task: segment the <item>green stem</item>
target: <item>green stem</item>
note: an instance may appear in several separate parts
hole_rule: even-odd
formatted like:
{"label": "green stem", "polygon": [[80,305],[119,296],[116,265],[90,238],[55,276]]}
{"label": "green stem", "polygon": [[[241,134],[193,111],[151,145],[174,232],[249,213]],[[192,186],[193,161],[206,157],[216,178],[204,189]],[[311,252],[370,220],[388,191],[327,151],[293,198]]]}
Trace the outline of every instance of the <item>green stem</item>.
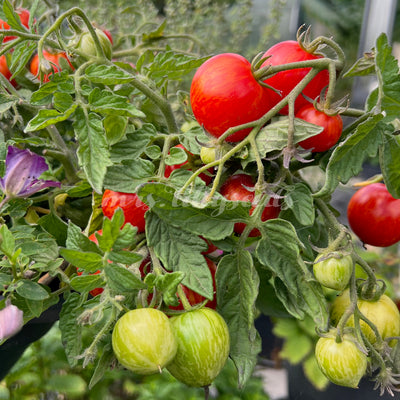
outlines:
{"label": "green stem", "polygon": [[187,298],[183,290],[183,288],[181,284],[179,284],[177,288],[177,292],[180,300],[185,311],[189,311],[193,308],[192,307]]}

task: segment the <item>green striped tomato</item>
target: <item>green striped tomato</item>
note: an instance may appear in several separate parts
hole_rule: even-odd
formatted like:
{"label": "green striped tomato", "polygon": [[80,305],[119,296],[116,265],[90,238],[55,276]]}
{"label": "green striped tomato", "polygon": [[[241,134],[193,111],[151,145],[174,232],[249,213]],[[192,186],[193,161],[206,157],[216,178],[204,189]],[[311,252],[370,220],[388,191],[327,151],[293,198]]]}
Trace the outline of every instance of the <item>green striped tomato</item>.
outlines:
{"label": "green striped tomato", "polygon": [[326,377],[333,383],[342,386],[353,388],[357,388],[359,382],[365,373],[367,366],[367,356],[356,345],[352,336],[348,335],[344,335],[341,342],[337,342],[333,334],[332,337],[322,337],[318,339],[315,350],[315,354],[318,365]]}
{"label": "green striped tomato", "polygon": [[117,322],[112,333],[112,345],[115,356],[122,365],[133,372],[140,374],[147,375],[159,372],[164,367],[173,359],[177,350],[177,344],[171,326],[169,318],[162,312],[156,309],[150,308],[143,308],[129,311],[122,316]]}
{"label": "green striped tomato", "polygon": [[197,387],[209,386],[223,368],[228,358],[230,345],[230,340],[228,328],[223,318],[214,310],[203,306],[203,308],[187,312],[171,318],[171,323],[178,345],[178,349],[175,357],[171,363],[167,366],[168,371],[178,380],[190,386]]}

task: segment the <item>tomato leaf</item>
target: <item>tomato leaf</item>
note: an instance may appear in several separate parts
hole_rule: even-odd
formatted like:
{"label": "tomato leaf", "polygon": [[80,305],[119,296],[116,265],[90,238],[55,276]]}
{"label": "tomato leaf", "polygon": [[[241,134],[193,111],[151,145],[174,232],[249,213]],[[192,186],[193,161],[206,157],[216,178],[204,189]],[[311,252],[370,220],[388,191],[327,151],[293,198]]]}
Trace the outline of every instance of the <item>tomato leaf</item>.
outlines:
{"label": "tomato leaf", "polygon": [[315,355],[311,354],[307,359],[303,361],[303,370],[305,375],[315,387],[321,391],[325,390],[329,386],[330,382],[322,372],[317,363]]}
{"label": "tomato leaf", "polygon": [[70,282],[73,289],[79,292],[88,292],[92,290],[100,287],[104,285],[104,280],[102,276],[97,274],[95,275],[91,274],[93,275],[86,275],[76,276],[72,278]]}
{"label": "tomato leaf", "polygon": [[372,52],[368,53],[364,53],[363,57],[362,57],[355,62],[343,75],[344,78],[349,77],[372,75],[375,71],[375,54],[373,50]]}
{"label": "tomato leaf", "polygon": [[2,9],[5,17],[5,20],[13,30],[14,29],[24,32],[26,32],[26,28],[22,25],[19,16],[15,13],[13,5],[11,4],[9,0],[4,0]]}
{"label": "tomato leaf", "polygon": [[104,181],[104,187],[115,191],[127,193],[135,193],[139,185],[146,182],[154,176],[155,168],[153,163],[149,160],[139,158],[135,160],[128,160],[118,164],[114,164],[108,168]]}
{"label": "tomato leaf", "polygon": [[70,108],[62,112],[60,112],[54,109],[43,109],[39,110],[38,114],[30,120],[24,130],[26,132],[31,132],[36,131],[65,120],[71,117],[71,116],[77,108],[77,104],[72,104]]}
{"label": "tomato leaf", "polygon": [[[261,156],[265,157],[268,152],[283,150],[287,145],[288,137],[289,120],[285,118],[273,123],[272,123],[261,129],[256,138],[256,147]],[[294,143],[297,143],[303,140],[316,135],[322,132],[323,128],[300,119],[296,118],[295,123]],[[248,157],[242,162],[245,165],[256,160],[254,151],[251,147]]]}
{"label": "tomato leaf", "polygon": [[23,279],[18,282],[18,287],[17,285],[16,291],[20,296],[25,298],[29,300],[43,300],[49,298],[49,294],[43,286],[36,282],[27,279]]}
{"label": "tomato leaf", "polygon": [[385,135],[385,139],[380,149],[380,165],[386,186],[391,195],[395,198],[400,198],[400,137],[391,135]]}
{"label": "tomato leaf", "polygon": [[294,185],[286,187],[287,192],[285,196],[283,204],[283,208],[287,208],[291,209],[293,215],[301,225],[308,226],[313,225],[315,218],[315,210],[312,196],[311,191],[305,184],[301,183],[297,183]]}
{"label": "tomato leaf", "polygon": [[89,252],[84,252],[67,248],[61,248],[60,251],[60,255],[73,265],[78,268],[83,270],[87,272],[95,272],[103,267],[103,257],[97,253]]}
{"label": "tomato leaf", "polygon": [[123,116],[117,115],[107,115],[103,121],[104,128],[105,130],[107,141],[109,145],[113,145],[121,141],[125,135],[128,124],[128,118]]}
{"label": "tomato leaf", "polygon": [[77,153],[79,162],[86,174],[87,179],[96,192],[101,193],[103,189],[103,183],[107,168],[111,164],[109,151],[101,119],[97,114],[92,113],[86,114],[80,107],[75,111],[73,127],[79,146]]}
{"label": "tomato leaf", "polygon": [[145,114],[128,102],[126,97],[118,95],[106,89],[102,90],[99,88],[95,87],[90,93],[88,97],[89,104],[92,111],[99,113],[103,115],[119,115],[132,117],[137,118],[144,118]]}
{"label": "tomato leaf", "polygon": [[11,59],[11,64],[9,68],[12,73],[10,80],[15,78],[19,73],[25,69],[34,52],[36,51],[37,47],[37,43],[35,42],[24,41],[16,46],[14,48]]}
{"label": "tomato leaf", "polygon": [[392,48],[388,43],[388,38],[383,32],[378,38],[376,42],[376,54],[375,58],[376,66],[376,70],[378,77],[378,84],[383,94],[381,101],[381,106],[384,111],[385,109],[386,118],[397,118],[400,112],[400,79],[398,62],[392,53]]}
{"label": "tomato leaf", "polygon": [[71,222],[68,225],[66,245],[66,248],[74,250],[86,251],[96,253],[102,256],[102,252],[99,249],[95,243],[88,239],[88,237],[82,233],[80,228]]}
{"label": "tomato leaf", "polygon": [[95,369],[91,378],[88,387],[90,391],[101,379],[104,375],[109,369],[112,362],[115,358],[114,353],[110,344],[106,344],[106,345],[102,347],[102,353],[96,365]]}
{"label": "tomato leaf", "polygon": [[248,251],[240,251],[236,253],[224,256],[219,263],[216,274],[217,294],[217,298],[218,310],[224,318],[228,325],[231,341],[231,345],[230,356],[233,360],[238,371],[238,384],[241,389],[250,377],[257,362],[257,356],[261,350],[261,340],[257,331],[254,325],[255,313],[255,304],[258,294],[259,278],[253,263],[252,257]]}
{"label": "tomato leaf", "polygon": [[384,133],[387,127],[382,121],[383,114],[377,114],[370,117],[365,121],[359,125],[354,133],[348,137],[336,147],[331,156],[326,169],[326,180],[323,187],[313,196],[320,197],[326,196],[332,193],[340,182],[347,183],[349,179],[358,174],[362,169],[364,160],[368,157],[374,157],[377,153],[379,146],[384,142]]}
{"label": "tomato leaf", "polygon": [[248,221],[249,215],[250,204],[242,202],[235,202],[229,201],[220,196],[217,197],[208,203],[191,200],[188,196],[205,198],[205,194],[199,190],[191,190],[189,193],[177,198],[175,189],[169,186],[159,183],[148,183],[138,188],[138,194],[142,201],[146,202],[158,216],[168,223],[175,226],[193,233],[204,236],[212,240],[219,240],[223,239],[231,234],[233,230],[234,220]]}
{"label": "tomato leaf", "polygon": [[81,297],[79,293],[70,293],[66,298],[60,313],[59,326],[61,333],[61,337],[69,364],[72,368],[77,365],[79,356],[82,348],[82,325],[77,323],[77,318],[82,311],[81,308]]}
{"label": "tomato leaf", "polygon": [[135,290],[143,289],[147,287],[141,280],[138,276],[137,276],[131,271],[125,267],[120,266],[116,264],[107,264],[104,268],[107,283],[110,288],[118,293],[123,294],[131,293]]}
{"label": "tomato leaf", "polygon": [[126,71],[120,68],[115,65],[99,65],[91,64],[85,71],[85,77],[94,83],[100,83],[106,85],[112,85],[119,84],[128,83],[135,79],[135,77]]}
{"label": "tomato leaf", "polygon": [[190,233],[170,224],[162,219],[156,213],[148,212],[146,219],[146,234],[149,246],[152,246],[157,256],[167,270],[177,272],[177,271],[184,272],[185,276],[182,282],[187,287],[209,299],[213,299],[213,293],[212,276],[205,259],[200,253],[206,250],[207,246],[204,240],[197,235]]}

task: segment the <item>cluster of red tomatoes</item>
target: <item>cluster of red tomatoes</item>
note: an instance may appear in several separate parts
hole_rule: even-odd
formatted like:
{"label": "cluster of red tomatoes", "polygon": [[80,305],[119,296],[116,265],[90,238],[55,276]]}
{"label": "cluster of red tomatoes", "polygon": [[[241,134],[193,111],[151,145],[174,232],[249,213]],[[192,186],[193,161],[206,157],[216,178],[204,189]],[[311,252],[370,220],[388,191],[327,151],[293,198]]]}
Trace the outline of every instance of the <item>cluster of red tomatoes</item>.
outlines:
{"label": "cluster of red tomatoes", "polygon": [[[279,107],[279,114],[288,114],[288,106],[280,103],[306,76],[312,68],[297,68],[280,71],[261,82],[256,79],[252,66],[248,60],[239,54],[225,53],[214,56],[206,61],[197,71],[191,84],[190,97],[193,114],[198,122],[211,136],[219,138],[230,128],[253,122],[260,118],[274,107]],[[325,128],[320,134],[305,140],[300,143],[303,148],[315,152],[320,152],[328,150],[338,142],[342,131],[343,125],[340,115],[324,110],[317,109],[309,102],[320,96],[323,89],[327,87],[329,82],[329,75],[327,70],[321,70],[304,88],[301,95],[296,98],[294,105],[295,117]],[[277,43],[265,52],[264,56],[265,60],[261,67],[275,66],[320,58],[321,56],[310,53],[297,42],[289,40]],[[230,142],[238,142],[244,139],[250,132],[253,127],[245,127],[227,136],[226,140]]]}
{"label": "cluster of red tomatoes", "polygon": [[[66,52],[51,50],[53,51],[43,50],[42,55],[49,65],[39,65],[39,57],[36,53],[29,62],[29,70],[32,75],[39,78],[40,73],[43,83],[48,82],[51,75],[61,70],[61,59],[65,59],[65,65],[67,65],[73,70],[74,68],[69,59]],[[71,46],[74,46],[77,51],[88,56],[96,56],[96,48],[92,36],[88,31],[84,31],[78,36],[74,42],[71,42]],[[100,29],[96,28],[95,31],[99,38],[101,46],[107,58],[111,59],[113,39],[109,31],[105,29]],[[8,80],[13,76],[9,68],[6,55],[0,55],[0,73],[4,75]],[[29,29],[29,24],[30,14],[27,9],[21,8],[16,12],[20,18],[22,25]],[[4,21],[0,19],[0,29],[10,29],[10,26]],[[4,36],[3,43],[16,39],[16,36]],[[12,78],[11,82],[13,86],[17,87],[18,83]]]}

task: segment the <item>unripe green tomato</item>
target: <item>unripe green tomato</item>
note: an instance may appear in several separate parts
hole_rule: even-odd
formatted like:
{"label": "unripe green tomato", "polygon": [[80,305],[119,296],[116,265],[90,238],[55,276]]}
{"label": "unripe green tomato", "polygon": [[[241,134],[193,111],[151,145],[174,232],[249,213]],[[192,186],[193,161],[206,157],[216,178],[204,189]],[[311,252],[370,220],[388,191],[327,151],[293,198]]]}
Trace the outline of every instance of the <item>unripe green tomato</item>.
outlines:
{"label": "unripe green tomato", "polygon": [[160,372],[162,368],[172,361],[177,351],[177,344],[172,329],[169,318],[162,312],[156,309],[150,308],[142,308],[129,311],[120,318],[115,325],[112,335],[112,345],[115,356],[122,365],[128,369],[136,373],[146,375]]}
{"label": "unripe green tomato", "polygon": [[216,149],[212,147],[206,147],[202,146],[200,150],[200,157],[203,163],[206,164],[213,162],[216,158]]}
{"label": "unripe green tomato", "polygon": [[[379,333],[383,339],[400,335],[400,314],[396,305],[387,295],[383,294],[377,301],[370,301],[359,299],[357,303],[359,309],[362,314],[375,325]],[[347,308],[350,304],[349,290],[347,289],[333,301],[331,312],[331,320],[334,325],[336,325]],[[373,331],[366,322],[360,319],[360,326],[363,332],[371,343],[375,343],[376,339],[375,335]],[[348,326],[354,327],[354,318],[352,315],[347,322]]]}
{"label": "unripe green tomato", "polygon": [[[96,57],[97,55],[96,46],[93,37],[89,31],[84,31],[81,35],[77,44],[76,43],[76,48],[85,55],[86,58]],[[107,59],[111,60],[112,56],[112,45],[110,41],[107,36],[101,29],[95,28],[96,35],[98,36],[101,46]]]}
{"label": "unripe green tomato", "polygon": [[215,310],[205,307],[204,308],[186,312],[170,319],[178,345],[178,349],[175,357],[171,363],[167,366],[168,371],[178,380],[190,386],[197,387],[209,386],[223,368],[228,358],[230,346],[230,340],[228,328],[223,318]]}
{"label": "unripe green tomato", "polygon": [[334,337],[322,337],[318,339],[315,350],[315,354],[318,365],[326,377],[333,383],[342,386],[353,388],[357,388],[360,380],[366,372],[367,364],[367,356],[357,346],[354,342],[352,336],[344,335],[341,342],[338,343]]}
{"label": "unripe green tomato", "polygon": [[348,286],[353,270],[353,261],[351,255],[343,255],[339,252],[333,252],[331,257],[318,262],[321,258],[328,256],[322,253],[316,259],[313,266],[314,275],[318,282],[322,285],[328,288],[340,291],[344,290]]}

